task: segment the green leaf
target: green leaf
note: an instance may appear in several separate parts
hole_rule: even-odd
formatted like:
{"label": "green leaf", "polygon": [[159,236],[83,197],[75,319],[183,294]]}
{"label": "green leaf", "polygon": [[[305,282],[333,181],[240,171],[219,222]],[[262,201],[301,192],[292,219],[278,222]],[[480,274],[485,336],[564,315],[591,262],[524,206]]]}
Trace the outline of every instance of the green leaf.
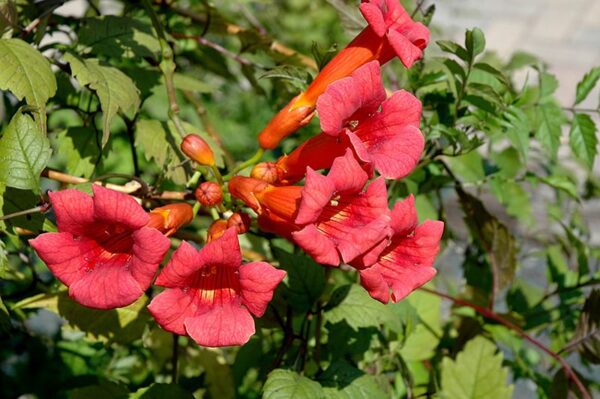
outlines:
{"label": "green leaf", "polygon": [[524,111],[514,106],[510,106],[504,114],[504,120],[502,121],[502,125],[513,147],[518,151],[522,158],[522,160],[526,162],[528,158],[529,145],[530,141],[529,134],[531,129],[528,118]]}
{"label": "green leaf", "polygon": [[209,93],[214,91],[214,87],[211,86],[191,76],[178,73],[174,73],[173,79],[174,87],[177,89],[185,91],[190,91],[196,93]]}
{"label": "green leaf", "polygon": [[497,352],[496,346],[481,336],[478,336],[468,342],[463,349],[454,360],[447,357],[443,359],[442,364],[440,397],[451,399],[507,399],[511,398],[513,387],[506,384],[509,369],[502,367],[503,355]]}
{"label": "green leaf", "polygon": [[67,291],[62,291],[58,293],[40,294],[23,300],[14,305],[14,309],[44,308],[58,314],[67,320],[69,329],[85,332],[88,339],[108,342],[129,343],[141,337],[149,317],[146,307],[149,298],[143,296],[131,305],[121,308],[109,310],[98,310],[85,307],[79,304],[70,298]]}
{"label": "green leaf", "polygon": [[589,295],[586,300],[583,308],[580,317],[575,334],[572,340],[574,342],[578,342],[577,348],[585,359],[595,364],[600,364],[600,312],[597,310],[600,309],[600,289],[594,289]]}
{"label": "green leaf", "polygon": [[131,79],[117,68],[101,65],[97,59],[88,59],[82,60],[71,54],[65,54],[64,58],[70,65],[73,75],[82,86],[90,85],[88,86],[95,91],[99,98],[103,113],[103,129],[102,146],[104,147],[108,141],[110,134],[110,124],[117,112],[128,112],[134,115],[138,110],[140,103],[139,91]]}
{"label": "green leaf", "polygon": [[193,395],[179,386],[174,384],[159,383],[155,383],[150,386],[139,389],[136,392],[129,395],[128,399],[161,399],[165,398],[174,399],[194,399]]}
{"label": "green leaf", "polygon": [[281,369],[275,369],[269,374],[267,379],[263,388],[263,399],[319,399],[324,397],[324,393],[320,384],[305,377],[293,371]]}
{"label": "green leaf", "polygon": [[586,98],[593,89],[600,78],[600,67],[593,67],[589,72],[585,74],[581,81],[577,85],[576,90],[576,94],[575,105],[580,103],[586,99]]}
{"label": "green leaf", "polygon": [[444,40],[435,41],[442,51],[458,56],[461,59],[465,61],[469,61],[469,55],[466,49],[456,43],[449,41]]}
{"label": "green leaf", "polygon": [[465,45],[468,52],[471,60],[475,58],[478,55],[482,53],[485,48],[485,37],[482,31],[478,28],[474,28],[474,29],[466,31],[465,40]]}
{"label": "green leaf", "polygon": [[532,221],[532,211],[530,194],[520,186],[521,185],[513,180],[507,179],[500,177],[495,177],[490,180],[490,186],[494,194],[501,204],[506,207],[506,212],[510,215],[517,218],[523,222],[528,223]]}
{"label": "green leaf", "polygon": [[58,155],[62,157],[66,160],[66,169],[69,174],[89,178],[91,177],[93,173],[101,155],[101,150],[96,135],[96,131],[90,127],[77,126],[69,128],[58,136]]}
{"label": "green leaf", "polygon": [[104,55],[111,57],[147,57],[156,58],[160,51],[160,44],[154,35],[152,25],[148,22],[130,18],[110,15],[110,16],[87,18],[82,21],[83,25],[78,33],[80,43],[90,48],[92,53]]}
{"label": "green leaf", "polygon": [[332,399],[361,399],[382,398],[387,396],[386,394],[378,384],[376,378],[354,367],[342,360],[338,360],[331,364],[323,373],[319,378],[319,381],[323,387],[325,398]]}
{"label": "green leaf", "polygon": [[574,199],[579,201],[579,197],[575,183],[568,178],[564,176],[556,175],[552,175],[547,177],[539,177],[540,181],[556,189],[563,191]]}
{"label": "green leaf", "polygon": [[322,294],[325,288],[325,269],[316,263],[309,257],[305,255],[296,254],[292,254],[275,247],[274,252],[275,258],[279,260],[280,266],[287,271],[287,287],[288,303],[297,310],[304,312],[311,309],[314,304]]}
{"label": "green leaf", "polygon": [[165,176],[177,184],[185,184],[187,178],[185,169],[179,165],[186,159],[179,149],[179,145],[181,140],[174,127],[166,123],[155,120],[149,120],[141,119],[136,123],[135,134],[135,144],[143,149],[144,155],[148,161],[153,160],[157,165],[163,169]]}
{"label": "green leaf", "polygon": [[458,187],[456,189],[465,215],[464,219],[472,235],[480,244],[484,250],[488,253],[491,265],[495,272],[496,276],[495,282],[498,289],[502,289],[510,284],[514,278],[517,263],[516,258],[516,240],[505,225],[499,221],[496,217],[489,213],[480,200]]}
{"label": "green leaf", "polygon": [[338,288],[332,293],[331,298],[326,307],[325,320],[333,324],[337,322],[344,321],[351,327],[355,329],[363,327],[373,327],[384,323],[394,317],[390,309],[386,306],[370,297],[362,287],[355,284],[353,285],[345,285]]}
{"label": "green leaf", "polygon": [[36,192],[40,192],[40,175],[49,160],[51,153],[49,141],[39,127],[30,116],[18,111],[4,131],[0,140],[0,181],[10,187],[32,190]]}
{"label": "green leaf", "polygon": [[483,71],[493,76],[506,86],[507,86],[511,85],[509,81],[503,73],[489,64],[481,62],[480,62],[473,65],[473,68],[479,70]]}
{"label": "green leaf", "polygon": [[569,143],[573,153],[580,160],[590,169],[592,169],[595,157],[597,154],[597,148],[598,142],[596,125],[590,116],[586,114],[575,114],[574,118],[573,118],[569,135]]}
{"label": "green leaf", "polygon": [[[435,354],[435,350],[439,342],[442,333],[440,316],[441,308],[441,299],[434,295],[425,292],[415,291],[404,301],[394,305],[394,307],[410,306],[414,311],[419,320],[413,328],[407,326],[407,337],[399,351],[400,354],[405,361],[421,361],[432,358]],[[403,318],[403,322],[406,322],[406,318]]]}
{"label": "green leaf", "polygon": [[485,178],[485,173],[483,165],[483,159],[477,151],[471,151],[469,153],[455,157],[450,157],[444,158],[449,165],[453,173],[454,173],[465,183],[474,183],[479,182]]}
{"label": "green leaf", "polygon": [[553,102],[539,104],[541,105],[537,108],[538,126],[536,133],[536,137],[549,153],[552,158],[556,157],[560,141],[562,131],[561,127],[565,120],[564,114],[561,108]]}
{"label": "green leaf", "polygon": [[40,109],[44,110],[47,100],[55,94],[57,89],[56,80],[48,61],[43,55],[27,43],[19,39],[0,39],[0,80],[0,90],[10,90],[20,101],[24,98],[27,103]]}
{"label": "green leaf", "polygon": [[540,98],[544,98],[550,96],[555,92],[558,87],[559,83],[555,76],[546,72],[540,72],[539,77],[540,94]]}
{"label": "green leaf", "polygon": [[127,399],[129,391],[125,386],[112,382],[103,380],[97,385],[88,386],[74,389],[70,392],[69,399],[103,399],[107,398],[116,399]]}

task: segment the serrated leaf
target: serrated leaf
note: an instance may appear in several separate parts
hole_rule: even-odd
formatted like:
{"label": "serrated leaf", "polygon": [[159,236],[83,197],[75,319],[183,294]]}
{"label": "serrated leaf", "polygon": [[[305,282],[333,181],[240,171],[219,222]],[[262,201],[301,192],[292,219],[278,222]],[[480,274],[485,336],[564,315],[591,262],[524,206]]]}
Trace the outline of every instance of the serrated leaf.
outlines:
{"label": "serrated leaf", "polygon": [[332,294],[325,313],[325,320],[333,324],[337,322],[345,321],[351,327],[355,329],[363,327],[375,327],[394,317],[390,309],[378,301],[371,298],[363,288],[357,285],[346,285],[338,288]]}
{"label": "serrated leaf", "polygon": [[148,387],[144,387],[129,395],[127,399],[162,399],[166,398],[173,399],[194,399],[194,396],[189,392],[180,387],[179,385],[162,383],[154,383]]}
{"label": "serrated leaf", "polygon": [[569,135],[569,143],[573,153],[580,160],[590,169],[592,168],[597,151],[598,142],[596,125],[590,116],[586,114],[575,114],[574,118],[573,118]]}
{"label": "serrated leaf", "polygon": [[309,257],[305,255],[291,254],[276,247],[274,249],[274,256],[278,260],[282,268],[287,271],[287,290],[288,300],[291,306],[302,312],[310,310],[316,301],[321,295],[325,288],[325,269],[316,263]]}
{"label": "serrated leaf", "polygon": [[69,128],[58,136],[58,154],[66,159],[66,171],[72,175],[90,178],[94,171],[97,163],[101,155],[101,150],[98,143],[95,130],[90,127],[77,126]]}
{"label": "serrated leaf", "polygon": [[517,263],[516,256],[516,240],[505,225],[498,220],[494,215],[490,214],[480,200],[458,187],[456,189],[465,216],[464,219],[473,237],[480,243],[482,247],[488,254],[491,264],[495,271],[496,276],[495,283],[497,288],[501,289],[509,285],[514,278]]}
{"label": "serrated leaf", "polygon": [[30,116],[18,111],[4,131],[0,140],[0,181],[7,186],[27,190],[40,191],[40,175],[49,160],[51,153],[49,141],[39,127]]}
{"label": "serrated leaf", "polygon": [[319,378],[319,381],[323,387],[323,391],[326,399],[362,399],[381,398],[386,397],[386,394],[378,384],[374,376],[367,374],[344,361],[338,360],[330,365]]}
{"label": "serrated leaf", "polygon": [[78,33],[80,43],[90,48],[94,54],[100,54],[112,57],[148,57],[157,58],[156,55],[160,53],[160,44],[154,35],[152,26],[149,21],[145,22],[141,20],[125,17],[108,15],[110,16],[106,16],[87,18],[82,21],[83,25]]}
{"label": "serrated leaf", "polygon": [[56,93],[57,86],[55,77],[51,69],[48,61],[42,54],[27,43],[19,39],[0,39],[0,80],[0,90],[9,90],[21,101],[24,97],[27,104],[31,105],[43,110],[48,99]]}
{"label": "serrated leaf", "polygon": [[600,78],[600,67],[593,67],[589,72],[585,74],[581,81],[577,85],[576,90],[576,94],[575,105],[580,103],[586,99],[586,98],[593,89]]}
{"label": "serrated leaf", "polygon": [[562,131],[561,127],[565,120],[562,108],[553,102],[540,104],[537,110],[538,126],[536,133],[536,137],[552,157],[556,156],[560,142]]}
{"label": "serrated leaf", "polygon": [[181,139],[172,125],[155,120],[147,120],[141,119],[136,123],[135,138],[136,146],[143,148],[144,155],[148,161],[152,160],[164,171],[165,176],[177,184],[184,184],[187,180],[186,170],[180,165],[186,159],[179,149]]}
{"label": "serrated leaf", "polygon": [[120,111],[132,114],[136,113],[139,107],[140,103],[139,91],[131,79],[117,68],[101,65],[97,59],[80,59],[71,54],[65,54],[64,58],[70,65],[73,75],[77,80],[81,86],[88,86],[96,92],[100,101],[103,114],[103,129],[102,146],[104,147],[108,141],[110,134],[110,124],[115,115]]}
{"label": "serrated leaf", "polygon": [[555,76],[546,72],[540,72],[539,77],[540,94],[540,98],[544,98],[550,96],[555,92],[559,85],[559,83]]}
{"label": "serrated leaf", "polygon": [[510,86],[509,81],[503,73],[489,64],[481,62],[480,62],[473,65],[473,68],[479,70],[483,71],[493,76],[506,86]]}
{"label": "serrated leaf", "polygon": [[319,399],[324,397],[323,389],[319,383],[311,380],[293,371],[281,369],[274,369],[268,376],[263,389],[263,399]]}
{"label": "serrated leaf", "polygon": [[141,337],[149,317],[146,307],[149,298],[143,296],[131,305],[121,308],[109,310],[98,310],[85,307],[79,304],[70,298],[67,291],[60,291],[59,293],[41,294],[27,298],[15,304],[13,308],[20,309],[44,308],[58,314],[69,322],[68,327],[74,330],[85,332],[88,339],[110,342],[129,343]]}
{"label": "serrated leaf", "polygon": [[[406,329],[407,337],[399,351],[402,358],[407,362],[418,361],[422,361],[433,357],[442,333],[440,319],[441,299],[434,295],[420,291],[415,291],[408,297],[406,301],[395,304],[394,307],[409,306],[411,311],[418,317],[418,321],[408,322]],[[406,316],[402,322],[407,323]]]}
{"label": "serrated leaf", "polygon": [[563,191],[574,199],[579,201],[579,197],[575,183],[568,178],[564,176],[554,175],[546,177],[539,177],[540,181],[556,189]]}
{"label": "serrated leaf", "polygon": [[503,355],[497,352],[496,346],[481,336],[478,336],[468,342],[463,349],[454,360],[447,357],[443,359],[442,364],[440,397],[450,399],[507,399],[511,398],[513,388],[512,385],[507,385],[508,369],[502,367]]}

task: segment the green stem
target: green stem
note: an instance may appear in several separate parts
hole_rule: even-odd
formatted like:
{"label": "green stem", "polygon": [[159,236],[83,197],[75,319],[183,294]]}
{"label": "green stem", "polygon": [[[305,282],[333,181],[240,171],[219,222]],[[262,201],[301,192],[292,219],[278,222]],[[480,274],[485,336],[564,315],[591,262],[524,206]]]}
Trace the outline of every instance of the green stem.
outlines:
{"label": "green stem", "polygon": [[262,157],[265,151],[261,148],[259,148],[255,154],[249,159],[244,162],[233,169],[234,170],[225,176],[225,180],[229,179],[242,170],[259,162]]}
{"label": "green stem", "polygon": [[219,184],[220,185],[222,186],[224,182],[223,178],[220,172],[216,166],[215,165],[211,165],[210,168],[214,176]]}
{"label": "green stem", "polygon": [[186,187],[191,188],[195,188],[199,180],[202,175],[202,173],[200,170],[196,170],[194,174],[188,181],[186,185]]}
{"label": "green stem", "polygon": [[193,217],[195,217],[198,213],[201,207],[201,205],[200,203],[196,201],[193,206]]}

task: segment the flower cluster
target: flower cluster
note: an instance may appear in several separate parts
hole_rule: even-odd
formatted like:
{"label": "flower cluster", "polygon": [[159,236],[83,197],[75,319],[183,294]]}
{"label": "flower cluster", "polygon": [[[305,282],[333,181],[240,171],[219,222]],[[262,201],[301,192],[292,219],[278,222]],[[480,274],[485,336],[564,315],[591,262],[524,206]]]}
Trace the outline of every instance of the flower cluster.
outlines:
{"label": "flower cluster", "polygon": [[[229,192],[244,202],[258,214],[258,222],[262,229],[286,237],[294,242],[319,263],[332,266],[348,264],[359,271],[362,285],[372,297],[383,302],[398,301],[433,277],[435,270],[432,266],[443,230],[443,222],[429,220],[418,226],[414,201],[412,197],[398,203],[389,211],[385,178],[397,179],[406,176],[414,169],[423,150],[424,140],[419,128],[421,104],[414,96],[403,90],[395,92],[388,98],[381,82],[379,62],[372,61],[356,69],[350,76],[332,83],[318,99],[316,108],[319,116],[322,132],[303,143],[289,154],[268,165],[257,165],[258,169],[271,173],[252,173],[252,176],[267,176],[266,180],[254,177],[235,176],[229,183]],[[375,171],[381,176],[368,183]],[[315,170],[330,169],[326,176]],[[305,179],[304,186],[292,184]]]}
{"label": "flower cluster", "polygon": [[[153,298],[148,308],[158,324],[168,331],[189,336],[201,346],[242,345],[256,332],[253,317],[261,317],[286,273],[264,262],[242,263],[242,255],[237,236],[251,230],[253,220],[241,208],[246,205],[256,213],[259,228],[293,241],[320,264],[333,267],[346,264],[358,271],[362,285],[372,297],[384,303],[400,300],[433,277],[435,270],[432,266],[443,230],[443,222],[429,220],[419,225],[412,195],[389,209],[386,179],[399,179],[408,175],[416,166],[424,147],[424,140],[420,130],[421,104],[413,95],[403,90],[387,95],[381,81],[380,66],[397,55],[407,68],[421,57],[428,40],[428,29],[411,19],[396,0],[368,0],[359,8],[369,25],[322,70],[309,87],[276,115],[259,136],[261,148],[273,148],[285,137],[305,124],[318,112],[322,132],[275,161],[256,164],[250,177],[235,175],[242,166],[223,177],[216,164],[215,154],[205,140],[191,133],[182,140],[181,149],[194,163],[198,170],[188,183],[197,201],[194,208],[183,202],[166,205],[147,211],[131,196],[96,185],[92,186],[93,196],[71,189],[49,193],[50,201],[56,216],[58,232],[42,234],[29,242],[55,276],[68,287],[70,296],[85,307],[105,309],[127,306],[140,298],[153,282],[165,289]],[[168,237],[190,222],[202,206],[215,219],[207,231],[207,243],[199,250],[183,240],[154,280],[171,243]]]}

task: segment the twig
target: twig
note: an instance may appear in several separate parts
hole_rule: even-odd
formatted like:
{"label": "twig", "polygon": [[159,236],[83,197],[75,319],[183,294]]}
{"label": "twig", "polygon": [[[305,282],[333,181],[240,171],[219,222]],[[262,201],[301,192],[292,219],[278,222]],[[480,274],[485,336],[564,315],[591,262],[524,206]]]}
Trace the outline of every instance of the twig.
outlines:
{"label": "twig", "polygon": [[[312,58],[302,54],[272,39],[268,38],[271,41],[270,48],[273,51],[289,57],[297,57],[302,64],[313,70],[318,71],[318,67],[316,63]],[[191,10],[178,7],[170,3],[169,7],[178,14],[189,18],[198,23],[205,24],[210,17],[195,13]],[[225,32],[230,35],[237,35],[248,30],[235,24],[225,23]]]}
{"label": "twig", "polygon": [[600,108],[596,109],[590,108],[579,108],[572,106],[574,107],[564,107],[563,105],[562,109],[574,113],[582,112],[583,113],[596,113],[600,114]]}
{"label": "twig", "polygon": [[440,297],[449,300],[458,305],[468,307],[485,317],[495,320],[516,333],[529,342],[547,354],[558,362],[563,369],[567,378],[575,384],[584,399],[591,399],[591,396],[577,375],[566,361],[558,354],[551,350],[539,341],[528,334],[522,329],[513,323],[503,318],[494,312],[483,307],[462,299],[453,297],[447,294],[423,287],[421,287],[420,290]]}
{"label": "twig", "polygon": [[583,342],[587,340],[600,333],[600,330],[596,329],[594,329],[594,330],[583,336],[577,339],[572,341],[569,343],[559,351],[558,350],[557,354],[567,353],[573,350],[579,345]]}
{"label": "twig", "polygon": [[419,0],[417,3],[415,8],[411,15],[411,18],[414,18],[419,11],[420,11],[422,6],[425,1],[426,0]]}
{"label": "twig", "polygon": [[200,44],[209,47],[243,65],[257,67],[261,69],[268,69],[264,66],[246,59],[216,43],[209,40],[202,36],[185,34],[174,32],[173,31],[172,36],[179,39],[189,39],[194,40]]}
{"label": "twig", "polygon": [[151,19],[153,27],[156,32],[161,50],[161,60],[159,64],[159,68],[163,74],[170,106],[169,113],[169,117],[175,126],[179,134],[183,137],[187,134],[179,117],[180,108],[177,102],[175,86],[174,85],[174,74],[176,67],[173,50],[168,44],[164,30],[160,21],[152,6],[148,0],[142,0],[143,4],[147,11]]}
{"label": "twig", "polygon": [[6,215],[0,216],[0,221],[5,220],[7,220],[16,217],[37,213],[42,213],[46,212],[49,208],[50,207],[46,204],[43,205],[34,207],[29,209],[16,212]]}

